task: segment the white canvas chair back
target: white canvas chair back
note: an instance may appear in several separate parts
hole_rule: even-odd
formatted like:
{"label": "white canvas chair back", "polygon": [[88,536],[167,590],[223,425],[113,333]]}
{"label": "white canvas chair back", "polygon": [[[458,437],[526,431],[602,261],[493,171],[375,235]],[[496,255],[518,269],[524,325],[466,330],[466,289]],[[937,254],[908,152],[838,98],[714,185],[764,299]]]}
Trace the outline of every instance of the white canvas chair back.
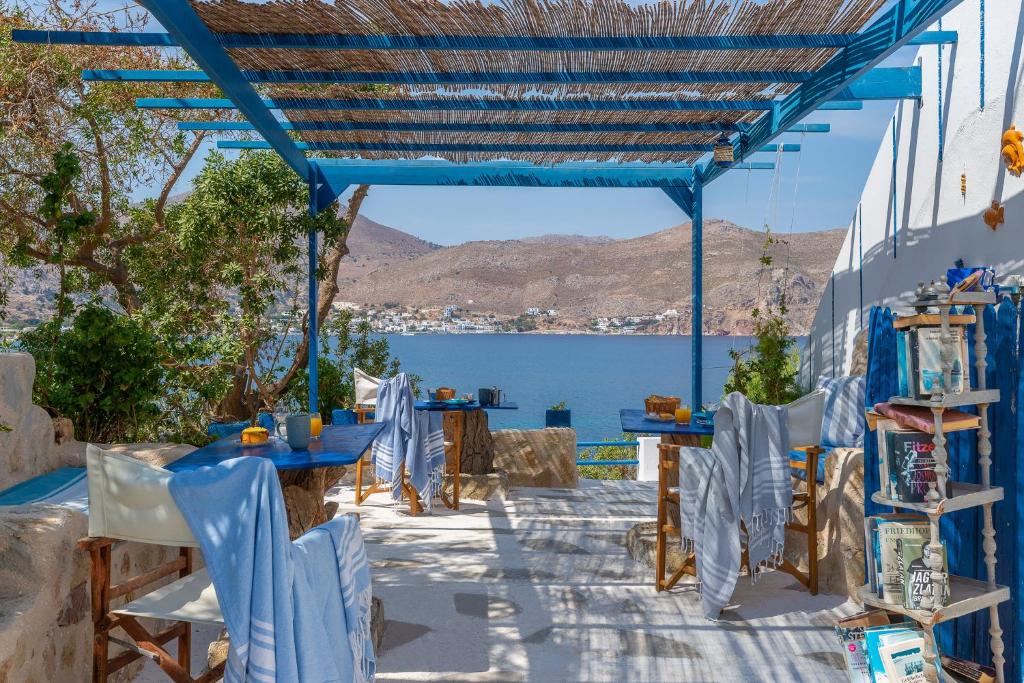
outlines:
{"label": "white canvas chair back", "polygon": [[[817,446],[820,440],[824,409],[825,392],[820,390],[816,390],[792,402],[786,406],[788,419],[789,449],[808,446]],[[715,413],[715,435],[724,435],[733,429],[733,414],[726,408],[722,408]]]}
{"label": "white canvas chair back", "polygon": [[788,427],[790,443],[790,449],[801,447],[819,445],[824,412],[825,392],[820,390],[816,390],[788,404]]}
{"label": "white canvas chair back", "polygon": [[376,406],[378,390],[381,383],[380,379],[372,376],[357,368],[353,368],[354,379],[355,399],[356,405],[363,406]]}
{"label": "white canvas chair back", "polygon": [[103,450],[91,444],[87,447],[87,475],[89,498],[89,536],[103,537],[169,546],[198,547],[198,544],[169,492],[168,483],[173,473],[127,455]]}

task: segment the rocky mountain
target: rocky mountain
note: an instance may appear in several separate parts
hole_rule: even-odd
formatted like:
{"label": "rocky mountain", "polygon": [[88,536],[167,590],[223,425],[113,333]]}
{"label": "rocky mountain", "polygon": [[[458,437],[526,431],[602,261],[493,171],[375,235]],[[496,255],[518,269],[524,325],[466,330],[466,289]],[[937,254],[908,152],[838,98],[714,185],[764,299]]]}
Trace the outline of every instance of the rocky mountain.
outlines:
{"label": "rocky mountain", "polygon": [[[560,329],[585,329],[595,317],[629,316],[675,309],[679,314],[678,323],[660,331],[690,331],[691,227],[686,224],[627,240],[573,235],[556,235],[501,241],[475,241],[445,248],[359,216],[347,240],[350,251],[340,270],[340,300],[359,303],[427,308],[453,304],[472,312],[516,316],[532,307],[557,310]],[[843,239],[843,230],[794,234],[773,247],[774,269],[761,273],[763,234],[712,218],[704,226],[704,313],[706,333],[745,334],[753,327],[750,314],[755,305],[786,291],[794,332],[806,332]],[[11,323],[48,317],[57,281],[51,273],[23,272],[13,282],[8,312]]]}
{"label": "rocky mountain", "polygon": [[[628,240],[556,239],[549,238],[497,241],[476,241],[428,252],[371,272],[355,280],[343,295],[346,300],[372,304],[394,303],[417,307],[456,305],[472,311],[516,315],[531,307],[558,310],[559,319],[585,324],[595,317],[636,315],[677,309],[684,332],[690,330],[691,226],[685,224]],[[843,230],[796,234],[773,247],[774,269],[761,275],[762,234],[719,220],[706,220],[704,228],[704,312],[707,331],[722,334],[746,334],[752,327],[750,312],[758,302],[777,297],[785,288],[794,332],[806,331],[843,238]]]}

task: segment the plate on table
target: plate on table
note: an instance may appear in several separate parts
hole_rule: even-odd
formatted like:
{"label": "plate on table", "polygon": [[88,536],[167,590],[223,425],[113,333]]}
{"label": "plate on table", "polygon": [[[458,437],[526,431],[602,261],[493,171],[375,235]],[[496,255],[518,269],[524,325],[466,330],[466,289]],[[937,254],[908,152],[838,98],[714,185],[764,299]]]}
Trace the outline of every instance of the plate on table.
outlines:
{"label": "plate on table", "polygon": [[270,440],[268,437],[268,440],[260,443],[243,443],[240,438],[238,439],[234,439],[232,443],[237,446],[241,446],[243,448],[259,448],[264,447],[270,444]]}
{"label": "plate on table", "polygon": [[649,420],[663,423],[674,422],[674,415],[670,415],[664,416],[654,413],[645,413],[645,419]]}
{"label": "plate on table", "polygon": [[461,399],[457,398],[455,399],[448,399],[443,401],[444,404],[449,405],[455,405],[459,406],[466,405],[475,402],[467,399]]}

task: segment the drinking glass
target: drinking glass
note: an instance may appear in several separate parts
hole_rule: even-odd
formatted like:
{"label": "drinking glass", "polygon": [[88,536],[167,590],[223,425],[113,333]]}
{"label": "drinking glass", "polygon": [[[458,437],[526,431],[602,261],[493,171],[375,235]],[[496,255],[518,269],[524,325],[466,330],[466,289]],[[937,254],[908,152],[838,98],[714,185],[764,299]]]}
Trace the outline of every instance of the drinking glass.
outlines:
{"label": "drinking glass", "polygon": [[311,438],[315,439],[319,439],[322,433],[323,425],[321,414],[318,412],[310,413],[310,428]]}
{"label": "drinking glass", "polygon": [[689,406],[684,405],[676,409],[675,414],[675,421],[680,424],[690,423],[693,412]]}

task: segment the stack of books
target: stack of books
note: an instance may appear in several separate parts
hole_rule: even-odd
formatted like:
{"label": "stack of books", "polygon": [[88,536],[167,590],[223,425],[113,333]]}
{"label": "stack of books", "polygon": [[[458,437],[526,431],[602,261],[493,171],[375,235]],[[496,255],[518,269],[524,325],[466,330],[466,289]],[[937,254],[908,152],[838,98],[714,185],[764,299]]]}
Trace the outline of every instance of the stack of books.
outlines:
{"label": "stack of books", "polygon": [[[924,633],[916,623],[909,619],[881,610],[870,610],[842,619],[836,626],[836,633],[844,652],[848,674],[852,683],[925,683]],[[936,667],[942,669],[936,650]]]}
{"label": "stack of books", "polygon": [[921,609],[922,598],[927,596],[937,598],[937,605],[947,605],[949,597],[947,559],[944,546],[942,553],[942,574],[944,578],[941,584],[933,586],[931,569],[928,563],[930,556],[930,528],[927,516],[905,513],[891,513],[865,517],[865,541],[868,585],[876,595],[887,603],[910,609]]}
{"label": "stack of books", "polygon": [[[949,328],[954,340],[950,386],[946,388],[944,369],[942,361],[943,332],[937,315],[918,315],[898,319],[896,324],[899,391],[901,396],[917,399],[929,399],[934,393],[943,394],[959,393],[970,390],[968,364],[969,360],[966,329],[963,324],[954,324]],[[973,316],[951,316],[953,323],[973,321]]]}
{"label": "stack of books", "polygon": [[[839,621],[835,629],[844,656],[850,683],[922,683],[926,680],[924,674],[924,635],[917,623],[907,617],[879,609],[874,609],[849,616]],[[995,672],[993,668],[955,657],[940,656],[936,647],[936,666],[942,679],[962,683],[995,683]]]}

